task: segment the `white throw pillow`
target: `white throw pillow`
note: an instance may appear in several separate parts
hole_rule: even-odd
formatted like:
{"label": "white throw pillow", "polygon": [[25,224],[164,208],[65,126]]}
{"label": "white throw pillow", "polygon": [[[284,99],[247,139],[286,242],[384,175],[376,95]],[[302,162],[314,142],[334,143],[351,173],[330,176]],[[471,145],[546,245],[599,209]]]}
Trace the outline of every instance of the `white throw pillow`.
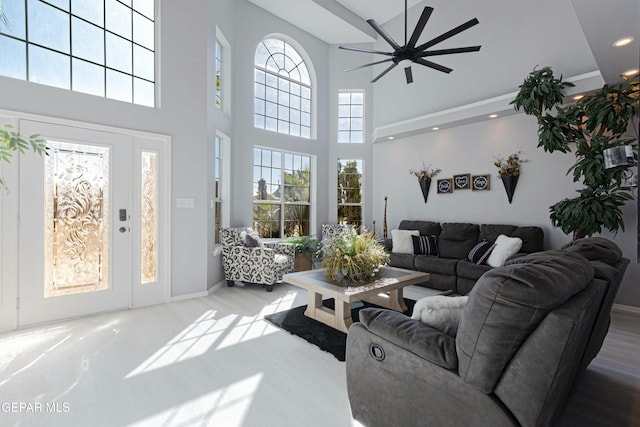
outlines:
{"label": "white throw pillow", "polygon": [[423,298],[417,301],[413,309],[412,318],[421,321],[421,322],[449,335],[455,337],[457,333],[458,326],[460,319],[469,296],[449,296],[437,295]]}
{"label": "white throw pillow", "polygon": [[522,241],[520,238],[510,237],[501,234],[497,238],[495,242],[496,245],[489,256],[486,261],[487,264],[493,267],[498,267],[503,266],[506,260],[518,252],[522,246]]}
{"label": "white throw pillow", "polygon": [[413,254],[414,250],[412,238],[411,236],[419,236],[419,230],[401,230],[395,229],[391,231],[392,239],[392,253]]}

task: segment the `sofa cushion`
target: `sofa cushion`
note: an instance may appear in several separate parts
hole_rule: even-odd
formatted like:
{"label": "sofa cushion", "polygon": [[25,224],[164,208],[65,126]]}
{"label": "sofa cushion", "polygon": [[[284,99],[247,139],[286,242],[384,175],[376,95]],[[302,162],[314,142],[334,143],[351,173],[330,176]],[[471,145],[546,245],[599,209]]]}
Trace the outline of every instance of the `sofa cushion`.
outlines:
{"label": "sofa cushion", "polygon": [[440,257],[460,259],[466,259],[470,251],[478,243],[479,227],[477,224],[462,223],[445,223],[441,225],[442,229],[438,242],[438,250]]}
{"label": "sofa cushion", "polygon": [[522,241],[520,238],[510,237],[501,234],[496,240],[494,249],[491,252],[486,262],[489,265],[493,267],[499,267],[504,265],[507,259],[516,254],[520,249],[522,245]]}
{"label": "sofa cushion", "polygon": [[519,226],[499,224],[481,224],[479,239],[483,239],[493,243],[501,233],[502,234],[512,237],[517,237],[521,239],[523,243],[520,251],[524,253],[531,253],[541,251],[543,250],[544,242],[544,233],[541,227],[533,226]]}
{"label": "sofa cushion", "polygon": [[419,230],[403,230],[395,229],[391,231],[392,237],[392,253],[409,254],[414,254],[412,236],[419,236]]}
{"label": "sofa cushion", "polygon": [[469,296],[454,296],[436,295],[423,298],[417,301],[413,309],[411,317],[442,332],[450,336],[455,337],[457,333],[458,325],[464,308]]}
{"label": "sofa cushion", "polygon": [[439,223],[430,221],[410,220],[402,220],[399,225],[397,229],[406,230],[418,230],[421,235],[434,235],[438,236],[441,231],[441,227]]}
{"label": "sofa cushion", "polygon": [[593,268],[587,260],[577,254],[561,251],[546,251],[523,256],[506,266],[490,270],[480,278],[471,292],[460,322],[456,342],[459,361],[459,374],[467,382],[488,393],[492,391],[504,368],[520,346],[548,312],[562,304],[573,295],[585,288],[594,275]]}
{"label": "sofa cushion", "polygon": [[243,230],[240,234],[240,238],[244,246],[253,248],[256,247],[262,247],[262,243],[257,233],[250,229],[246,229],[248,230]]}
{"label": "sofa cushion", "polygon": [[414,270],[415,268],[414,260],[415,256],[412,254],[406,254],[390,253],[390,259],[389,264],[394,267],[402,268],[407,269]]}
{"label": "sofa cushion", "polygon": [[478,280],[483,274],[494,267],[484,264],[479,265],[474,263],[467,260],[460,260],[456,266],[456,276],[464,278]]}
{"label": "sofa cushion", "polygon": [[416,255],[438,255],[437,240],[437,235],[432,235],[430,236],[411,236],[413,244],[413,253]]}
{"label": "sofa cushion", "polygon": [[455,276],[457,259],[441,258],[436,256],[426,255],[416,255],[414,261],[414,268],[419,271],[445,274]]}

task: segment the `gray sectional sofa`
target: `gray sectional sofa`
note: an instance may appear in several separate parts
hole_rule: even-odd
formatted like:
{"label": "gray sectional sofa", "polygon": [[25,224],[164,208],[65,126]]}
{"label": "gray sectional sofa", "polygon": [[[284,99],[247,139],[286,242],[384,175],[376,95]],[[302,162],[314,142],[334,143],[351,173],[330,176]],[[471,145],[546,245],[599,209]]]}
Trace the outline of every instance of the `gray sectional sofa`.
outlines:
{"label": "gray sectional sofa", "polygon": [[405,427],[420,426],[516,426],[535,427],[552,426],[561,414],[576,378],[598,353],[608,329],[611,306],[629,263],[615,243],[602,238],[587,238],[573,242],[562,249],[533,253],[510,260],[505,266],[492,269],[483,275],[473,288],[458,320],[456,337],[398,312],[376,308],[365,308],[360,313],[360,322],[352,325],[347,336],[346,363],[348,393],[353,417],[369,427],[397,425]]}
{"label": "gray sectional sofa", "polygon": [[397,229],[404,230],[418,230],[421,236],[437,236],[438,255],[420,255],[393,253],[393,246],[391,238],[385,241],[385,245],[390,252],[390,265],[397,267],[426,272],[430,272],[430,279],[424,286],[440,290],[453,292],[462,295],[467,295],[476,282],[484,273],[492,268],[487,265],[470,262],[467,258],[474,246],[483,240],[493,243],[499,235],[503,234],[510,237],[519,237],[523,243],[519,253],[511,258],[531,253],[542,251],[544,244],[544,231],[538,226],[521,226],[497,224],[444,223],[416,220],[402,220]]}

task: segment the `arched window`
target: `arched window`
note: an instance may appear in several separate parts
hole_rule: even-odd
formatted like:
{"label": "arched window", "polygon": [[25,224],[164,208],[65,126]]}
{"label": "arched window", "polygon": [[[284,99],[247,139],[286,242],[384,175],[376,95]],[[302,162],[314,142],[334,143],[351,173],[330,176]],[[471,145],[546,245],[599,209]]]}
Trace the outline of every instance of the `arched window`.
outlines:
{"label": "arched window", "polygon": [[255,87],[254,110],[254,127],[306,138],[311,138],[311,83],[308,68],[299,53],[288,43],[279,39],[269,38],[260,42],[256,50],[255,59]]}

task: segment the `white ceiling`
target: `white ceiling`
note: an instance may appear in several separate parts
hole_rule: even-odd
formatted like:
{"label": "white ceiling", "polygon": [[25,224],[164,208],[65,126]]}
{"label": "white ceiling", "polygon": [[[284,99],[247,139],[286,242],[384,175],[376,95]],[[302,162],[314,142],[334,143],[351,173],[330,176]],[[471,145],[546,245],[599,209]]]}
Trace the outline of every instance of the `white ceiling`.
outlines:
{"label": "white ceiling", "polygon": [[[350,44],[373,41],[377,35],[365,21],[372,18],[382,25],[400,15],[399,21],[404,22],[404,1],[397,0],[249,0],[254,4],[293,24],[330,44]],[[585,60],[595,60],[606,82],[613,83],[620,81],[620,74],[629,69],[639,67],[640,9],[639,0],[570,0],[575,15],[571,20],[577,19],[583,34],[566,34],[570,38],[580,37],[588,43],[593,57]],[[509,33],[497,27],[502,24],[509,27],[510,21],[530,17],[540,21],[527,23],[541,33],[552,33],[561,38],[565,29],[550,26],[544,17],[556,12],[557,8],[551,8],[541,13],[539,1],[525,1],[479,2],[475,0],[460,0],[454,5],[437,1],[407,0],[409,11],[408,21],[409,33],[413,28],[423,6],[432,6],[436,9],[427,26],[450,29],[476,16],[487,17],[473,31],[480,40],[491,42],[491,33],[502,34]],[[635,37],[635,42],[625,48],[613,48],[610,43],[627,34]],[[537,51],[549,51],[551,55],[554,48],[545,37],[541,37],[539,46],[528,46]],[[403,37],[396,28],[394,37],[401,44]],[[515,33],[512,41],[517,43],[522,39]],[[573,26],[569,25],[571,31],[575,31]],[[495,10],[485,10],[491,6]],[[559,38],[557,43],[564,43]]]}

